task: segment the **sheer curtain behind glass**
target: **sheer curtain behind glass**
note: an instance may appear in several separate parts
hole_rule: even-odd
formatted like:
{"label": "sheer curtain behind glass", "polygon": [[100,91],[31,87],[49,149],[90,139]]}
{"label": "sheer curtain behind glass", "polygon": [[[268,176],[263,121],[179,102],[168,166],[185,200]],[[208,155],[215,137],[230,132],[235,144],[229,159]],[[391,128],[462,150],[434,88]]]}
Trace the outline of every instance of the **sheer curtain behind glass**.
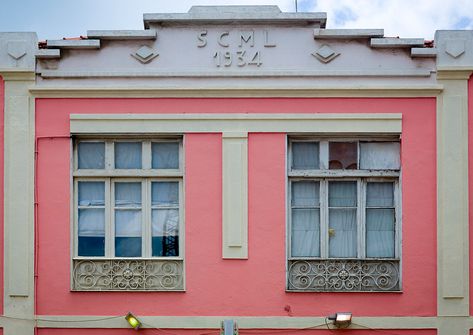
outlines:
{"label": "sheer curtain behind glass", "polygon": [[152,256],[179,256],[179,182],[152,182]]}
{"label": "sheer curtain behind glass", "polygon": [[140,257],[142,254],[141,245],[142,247],[142,233],[141,186],[141,182],[115,182],[115,256],[122,257]]}
{"label": "sheer curtain behind glass", "polygon": [[105,252],[105,182],[101,181],[99,182],[78,182],[78,256],[104,256]]}
{"label": "sheer curtain behind glass", "polygon": [[391,258],[395,256],[395,252],[394,248],[395,242],[395,220],[394,197],[394,184],[390,182],[367,183],[366,223],[366,257],[386,257]]}
{"label": "sheer curtain behind glass", "polygon": [[311,181],[298,181],[292,183],[292,200],[291,209],[292,213],[291,228],[291,255],[294,257],[320,257],[320,220],[319,195],[320,183]]}
{"label": "sheer curtain behind glass", "polygon": [[357,258],[357,181],[337,181],[329,183],[329,257],[352,258]]}

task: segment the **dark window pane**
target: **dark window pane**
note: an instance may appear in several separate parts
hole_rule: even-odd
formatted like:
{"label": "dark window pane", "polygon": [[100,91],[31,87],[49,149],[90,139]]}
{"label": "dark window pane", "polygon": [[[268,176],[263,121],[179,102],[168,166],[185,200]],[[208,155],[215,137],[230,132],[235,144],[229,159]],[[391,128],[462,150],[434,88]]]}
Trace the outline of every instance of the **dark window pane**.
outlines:
{"label": "dark window pane", "polygon": [[179,211],[176,209],[154,209],[152,212],[152,246],[153,252],[152,256],[178,256],[179,225]]}
{"label": "dark window pane", "polygon": [[141,257],[141,248],[142,244],[141,237],[115,237],[115,257]]}
{"label": "dark window pane", "polygon": [[80,142],[78,145],[78,169],[104,169],[105,165],[105,143],[101,142]]}
{"label": "dark window pane", "polygon": [[161,143],[152,143],[152,169],[179,169],[179,142],[163,142]]}
{"label": "dark window pane", "polygon": [[319,142],[292,142],[292,169],[319,169]]}
{"label": "dark window pane", "polygon": [[329,169],[357,169],[357,142],[329,142]]}
{"label": "dark window pane", "polygon": [[105,237],[93,237],[87,236],[83,237],[79,236],[78,241],[78,256],[105,256],[104,248],[105,250]]}

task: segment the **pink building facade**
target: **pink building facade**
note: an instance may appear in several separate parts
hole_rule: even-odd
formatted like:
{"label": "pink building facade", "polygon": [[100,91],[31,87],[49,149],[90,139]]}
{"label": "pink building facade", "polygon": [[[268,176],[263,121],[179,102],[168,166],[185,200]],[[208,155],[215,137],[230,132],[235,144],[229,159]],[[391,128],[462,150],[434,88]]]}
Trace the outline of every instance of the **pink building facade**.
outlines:
{"label": "pink building facade", "polygon": [[[187,14],[145,14],[143,31],[87,31],[87,38],[38,43],[34,33],[0,33],[0,104],[2,136],[0,142],[1,235],[1,334],[129,334],[135,332],[124,318],[131,311],[143,324],[137,333],[190,334],[298,334],[469,334],[473,328],[471,261],[471,179],[473,91],[473,31],[437,31],[433,45],[422,40],[384,37],[383,29],[327,30],[325,13],[281,13],[276,6],[249,7],[193,7]],[[338,312],[351,312],[352,324],[337,327],[327,317]]]}

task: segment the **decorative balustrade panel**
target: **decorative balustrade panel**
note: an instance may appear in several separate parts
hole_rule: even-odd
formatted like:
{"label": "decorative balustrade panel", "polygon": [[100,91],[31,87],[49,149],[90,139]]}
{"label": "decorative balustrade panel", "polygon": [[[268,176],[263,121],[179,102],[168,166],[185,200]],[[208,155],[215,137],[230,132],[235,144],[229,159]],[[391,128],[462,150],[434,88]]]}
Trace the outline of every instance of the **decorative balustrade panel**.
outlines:
{"label": "decorative balustrade panel", "polygon": [[288,266],[288,291],[312,291],[335,292],[339,291],[343,292],[356,291],[400,291],[400,283],[399,260],[353,260],[331,259],[329,260],[290,260]]}
{"label": "decorative balustrade panel", "polygon": [[183,269],[183,260],[128,260],[130,259],[84,260],[73,260],[73,291],[80,291],[177,291],[184,290]]}

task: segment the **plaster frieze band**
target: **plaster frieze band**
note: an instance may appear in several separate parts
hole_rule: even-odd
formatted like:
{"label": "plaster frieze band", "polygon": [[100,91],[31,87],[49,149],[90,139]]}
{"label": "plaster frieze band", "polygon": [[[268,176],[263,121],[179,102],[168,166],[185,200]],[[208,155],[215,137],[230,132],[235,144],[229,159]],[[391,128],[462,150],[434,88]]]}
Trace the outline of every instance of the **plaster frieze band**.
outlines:
{"label": "plaster frieze band", "polygon": [[127,133],[131,134],[158,133],[193,133],[260,132],[305,133],[334,133],[357,134],[400,134],[402,129],[402,114],[390,113],[368,113],[346,114],[342,113],[332,114],[319,113],[315,114],[70,114],[70,128],[71,134],[120,134]]}

